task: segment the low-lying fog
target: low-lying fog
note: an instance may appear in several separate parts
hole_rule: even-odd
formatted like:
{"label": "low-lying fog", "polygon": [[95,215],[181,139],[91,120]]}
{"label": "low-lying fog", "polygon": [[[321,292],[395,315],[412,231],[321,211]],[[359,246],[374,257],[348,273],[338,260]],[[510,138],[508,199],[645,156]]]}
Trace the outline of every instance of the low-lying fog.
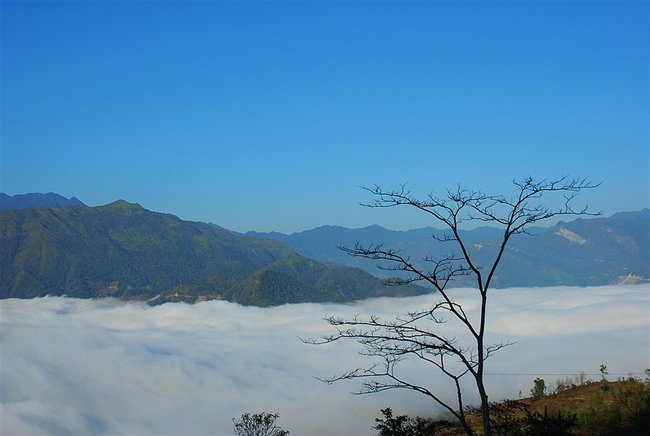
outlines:
{"label": "low-lying fog", "polygon": [[[220,300],[193,305],[167,304],[155,307],[112,300],[80,300],[56,297],[2,301],[2,434],[97,434],[232,435],[232,418],[247,412],[274,411],[280,414],[278,424],[293,435],[369,435],[381,408],[392,407],[395,413],[428,416],[439,409],[423,395],[403,390],[363,396],[350,395],[360,387],[359,379],[328,385],[313,378],[332,376],[371,362],[358,354],[360,346],[353,342],[316,346],[303,343],[300,338],[315,338],[335,331],[321,319],[327,315],[353,316],[375,314],[388,318],[437,301],[436,294],[410,298],[369,300],[350,305],[304,304],[268,308],[244,307]],[[640,376],[649,365],[649,284],[584,288],[546,288],[493,290],[489,303],[489,339],[517,341],[487,361],[487,381],[492,400],[527,396],[538,375],[549,383],[584,370],[594,380],[601,364],[607,365],[611,380],[632,372]],[[452,395],[437,372],[427,366],[407,368],[418,380]],[[457,299],[473,312],[476,308],[468,290],[454,290]],[[467,395],[475,402],[474,392]]]}

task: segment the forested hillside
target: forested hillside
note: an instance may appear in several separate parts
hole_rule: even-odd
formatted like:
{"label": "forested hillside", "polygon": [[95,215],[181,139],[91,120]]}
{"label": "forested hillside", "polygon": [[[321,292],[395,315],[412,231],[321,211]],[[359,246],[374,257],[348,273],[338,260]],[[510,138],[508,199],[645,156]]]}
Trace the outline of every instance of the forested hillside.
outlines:
{"label": "forested hillside", "polygon": [[[121,298],[152,300],[156,302],[175,301],[199,301],[205,299],[226,299],[244,304],[270,305],[309,301],[347,301],[391,293],[391,288],[384,287],[379,280],[358,269],[330,266],[300,257],[287,245],[275,240],[240,236],[201,223],[184,221],[172,215],[151,212],[136,204],[118,201],[102,207],[73,206],[64,208],[31,208],[19,210],[7,210],[0,213],[1,259],[0,294],[2,298],[28,298],[49,295],[63,295],[86,298],[110,296]],[[396,291],[414,294],[427,292],[414,286]]]}
{"label": "forested hillside", "polygon": [[[261,306],[308,301],[340,302],[379,296],[420,294],[427,291],[417,286],[386,287],[375,277],[384,278],[395,272],[378,269],[376,261],[351,257],[337,247],[356,243],[382,243],[414,259],[444,257],[457,249],[453,244],[438,241],[432,235],[442,236],[443,231],[429,228],[398,232],[375,226],[355,230],[329,226],[290,235],[277,233],[238,235],[208,224],[184,221],[172,215],[151,212],[136,204],[118,201],[102,207],[73,206],[65,207],[12,209],[0,212],[1,248],[0,298],[28,298],[47,295],[66,295],[85,298],[108,296],[152,300],[158,303],[168,301],[195,301],[216,298]],[[646,280],[650,277],[649,209],[636,212],[619,213],[607,218],[579,219],[544,229],[533,229],[534,236],[520,235],[510,241],[493,283],[499,287],[572,285],[576,286],[599,285]],[[461,233],[476,260],[487,263],[496,252],[500,230],[487,226]],[[74,201],[52,194],[47,201]],[[25,195],[24,199],[40,201],[44,198]],[[461,278],[454,285],[467,285]]]}

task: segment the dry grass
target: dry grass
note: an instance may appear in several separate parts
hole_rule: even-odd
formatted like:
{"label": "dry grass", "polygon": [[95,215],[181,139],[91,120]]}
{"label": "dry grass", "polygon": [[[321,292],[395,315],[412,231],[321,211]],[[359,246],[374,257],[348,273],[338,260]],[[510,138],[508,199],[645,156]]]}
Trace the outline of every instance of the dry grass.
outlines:
{"label": "dry grass", "polygon": [[[498,419],[496,410],[508,411],[511,419],[524,419],[527,415],[526,408],[531,415],[536,412],[541,415],[546,414],[550,417],[557,417],[560,412],[564,416],[575,414],[577,419],[577,424],[572,430],[572,434],[579,436],[606,435],[650,435],[648,416],[650,412],[650,387],[636,380],[609,382],[606,392],[600,382],[589,382],[534,401],[531,397],[508,403],[500,403],[494,405],[493,419]],[[480,411],[471,411],[469,420],[473,428],[477,430],[477,435],[483,435]],[[644,417],[646,421],[639,425],[638,421]]]}

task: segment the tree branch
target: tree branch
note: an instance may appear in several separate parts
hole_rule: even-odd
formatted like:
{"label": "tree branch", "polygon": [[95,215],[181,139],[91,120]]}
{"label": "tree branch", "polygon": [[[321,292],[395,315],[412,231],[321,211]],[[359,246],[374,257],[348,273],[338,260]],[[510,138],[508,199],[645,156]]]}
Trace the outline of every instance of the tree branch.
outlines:
{"label": "tree branch", "polygon": [[[338,247],[352,256],[388,262],[388,266],[379,265],[382,270],[407,272],[406,278],[391,278],[386,283],[394,286],[417,282],[427,282],[440,293],[442,300],[429,309],[410,313],[393,321],[383,321],[374,315],[364,321],[356,316],[351,320],[329,317],[325,319],[338,333],[315,340],[302,340],[312,344],[325,344],[344,339],[354,339],[364,347],[361,354],[382,359],[383,365],[375,363],[365,369],[361,368],[322,381],[332,383],[339,380],[359,378],[364,379],[360,394],[381,392],[390,389],[403,388],[419,392],[431,398],[450,412],[459,420],[468,434],[474,434],[465,419],[460,379],[469,374],[473,377],[481,399],[484,433],[490,436],[489,403],[483,380],[484,362],[496,352],[514,343],[502,342],[489,346],[484,345],[488,291],[511,235],[527,233],[526,227],[537,222],[564,215],[601,215],[589,212],[587,207],[575,209],[572,203],[578,192],[600,186],[583,179],[570,179],[567,175],[554,180],[546,179],[537,182],[530,176],[518,181],[512,180],[517,192],[514,196],[488,195],[480,191],[465,190],[458,184],[455,190],[448,189],[443,199],[430,194],[422,201],[415,198],[404,183],[395,191],[385,191],[377,185],[371,188],[361,187],[375,196],[375,201],[364,206],[380,208],[403,206],[413,207],[426,213],[452,233],[440,235],[431,234],[434,239],[441,242],[455,242],[459,251],[436,260],[426,256],[422,260],[431,269],[424,269],[398,250],[388,249],[379,244],[362,245],[358,242],[351,248],[344,246]],[[451,406],[421,384],[409,382],[395,375],[398,362],[413,357],[436,368],[454,383],[457,397],[455,406]],[[460,237],[460,224],[470,221],[486,222],[500,226],[503,232],[496,254],[483,276],[483,266],[475,263],[466,242]],[[472,274],[476,280],[480,312],[477,324],[471,321],[462,306],[454,301],[448,288],[454,279]],[[473,338],[472,346],[461,346],[456,337],[448,337],[437,332],[436,328],[445,321],[440,312],[450,314],[464,325]],[[562,206],[555,209],[536,203],[542,196],[559,194],[563,200]],[[451,359],[455,365],[448,366],[447,359]],[[428,322],[431,328],[421,327]]]}

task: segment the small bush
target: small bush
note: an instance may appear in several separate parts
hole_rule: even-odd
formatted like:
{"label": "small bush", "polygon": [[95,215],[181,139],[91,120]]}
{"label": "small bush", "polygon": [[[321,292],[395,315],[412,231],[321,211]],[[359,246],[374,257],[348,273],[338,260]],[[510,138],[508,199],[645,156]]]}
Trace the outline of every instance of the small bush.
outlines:
{"label": "small bush", "polygon": [[251,415],[247,413],[242,414],[241,418],[237,420],[233,417],[234,428],[233,426],[234,435],[241,436],[287,436],[290,432],[282,429],[274,423],[279,416],[279,413],[270,413],[265,412]]}
{"label": "small bush", "polygon": [[440,430],[456,427],[454,424],[444,420],[435,420],[418,417],[412,418],[406,415],[400,415],[393,418],[393,413],[391,408],[381,409],[384,418],[375,418],[376,426],[372,428],[380,431],[378,436],[436,436],[442,434]]}

